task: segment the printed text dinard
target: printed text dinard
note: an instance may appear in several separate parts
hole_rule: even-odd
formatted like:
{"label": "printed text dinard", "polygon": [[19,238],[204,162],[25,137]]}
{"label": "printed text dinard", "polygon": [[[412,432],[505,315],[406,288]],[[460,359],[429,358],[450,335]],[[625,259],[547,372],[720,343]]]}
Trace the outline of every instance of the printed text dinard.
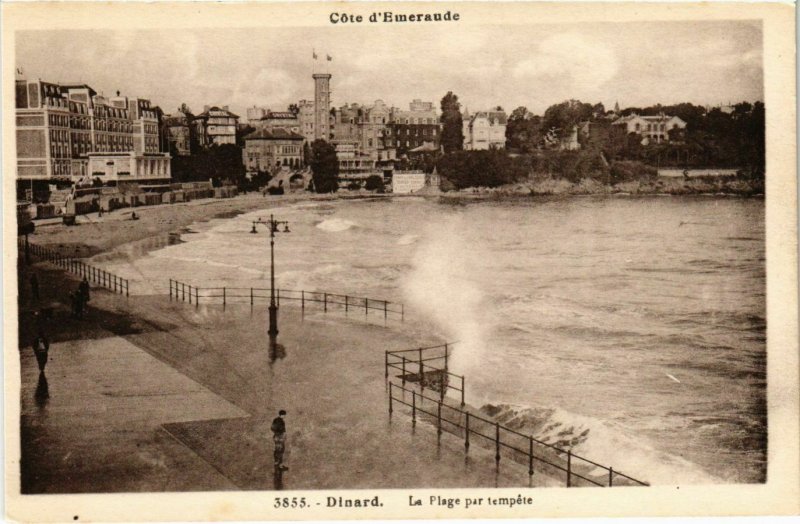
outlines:
{"label": "printed text dinard", "polygon": [[333,12],[329,15],[329,19],[332,24],[355,24],[367,21],[371,23],[406,23],[435,22],[452,22],[460,20],[460,13],[448,11],[443,12],[427,13],[414,13],[410,14],[396,13],[390,11],[382,12],[374,12],[368,16],[341,12]]}

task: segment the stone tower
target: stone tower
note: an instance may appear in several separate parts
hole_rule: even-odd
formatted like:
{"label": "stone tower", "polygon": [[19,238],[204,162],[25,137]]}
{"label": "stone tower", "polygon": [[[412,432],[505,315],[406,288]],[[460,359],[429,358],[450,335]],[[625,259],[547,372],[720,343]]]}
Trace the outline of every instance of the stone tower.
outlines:
{"label": "stone tower", "polygon": [[330,141],[330,125],[329,121],[330,103],[330,84],[331,74],[312,74],[315,82],[314,115],[314,138]]}

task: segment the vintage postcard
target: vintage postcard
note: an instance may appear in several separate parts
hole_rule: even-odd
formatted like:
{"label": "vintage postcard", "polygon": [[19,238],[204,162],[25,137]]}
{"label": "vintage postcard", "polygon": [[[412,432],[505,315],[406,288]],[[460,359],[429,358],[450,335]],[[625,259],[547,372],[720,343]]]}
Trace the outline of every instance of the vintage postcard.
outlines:
{"label": "vintage postcard", "polygon": [[3,148],[5,456],[6,518],[22,522],[492,518],[797,514],[799,510],[797,240],[794,7],[789,4],[441,2],[215,3],[209,2],[3,3]]}

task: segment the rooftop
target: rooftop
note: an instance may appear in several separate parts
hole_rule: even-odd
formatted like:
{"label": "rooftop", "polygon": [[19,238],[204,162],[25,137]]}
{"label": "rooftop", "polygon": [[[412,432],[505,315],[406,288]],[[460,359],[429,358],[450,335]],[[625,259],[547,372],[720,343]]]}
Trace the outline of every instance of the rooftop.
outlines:
{"label": "rooftop", "polygon": [[300,140],[304,140],[304,136],[295,132],[279,127],[271,129],[262,129],[254,132],[246,136],[244,140],[253,140],[257,139],[272,140],[279,139]]}

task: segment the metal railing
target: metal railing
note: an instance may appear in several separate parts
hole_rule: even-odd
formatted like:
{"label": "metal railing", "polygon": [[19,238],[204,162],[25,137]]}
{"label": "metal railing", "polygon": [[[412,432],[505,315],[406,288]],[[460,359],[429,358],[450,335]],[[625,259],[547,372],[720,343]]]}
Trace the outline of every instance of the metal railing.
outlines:
{"label": "metal railing", "polygon": [[446,404],[442,397],[434,398],[389,381],[389,415],[393,413],[395,404],[400,404],[411,408],[412,426],[416,425],[417,418],[426,417],[436,424],[438,439],[444,431],[462,437],[464,441],[465,453],[469,451],[472,438],[476,437],[480,440],[493,446],[495,451],[495,460],[498,467],[503,454],[514,463],[528,465],[528,476],[533,476],[536,467],[554,474],[564,473],[566,487],[592,486],[602,487],[625,486],[648,486],[649,484],[576,454],[510,428],[499,423],[474,414],[461,408]]}
{"label": "metal railing", "polygon": [[[301,309],[305,309],[307,304],[321,304],[325,313],[330,308],[342,309],[346,312],[363,310],[366,316],[372,311],[387,318],[391,315],[404,319],[404,308],[403,304],[365,297],[358,297],[340,294],[316,291],[276,289],[276,302],[279,307],[282,301],[300,302]],[[170,299],[185,301],[199,306],[201,299],[206,303],[220,303],[224,305],[231,303],[248,303],[253,306],[259,301],[270,301],[270,289],[254,287],[200,287],[170,279],[169,284],[169,293]]]}
{"label": "metal railing", "polygon": [[[407,381],[418,383],[424,392],[426,385],[431,389],[438,390],[442,400],[446,395],[448,390],[452,389],[460,393],[461,406],[465,406],[465,376],[449,372],[449,365],[450,349],[456,342],[451,342],[438,345],[403,350],[385,351],[385,377],[389,378],[390,368],[401,372],[399,377],[404,387]],[[426,364],[426,362],[433,362],[441,364]]]}
{"label": "metal railing", "polygon": [[[97,285],[119,294],[123,294],[129,297],[129,280],[118,276],[101,269],[85,263],[80,260],[63,256],[58,252],[50,248],[35,244],[29,243],[28,248],[30,254],[80,276]],[[20,251],[25,249],[24,242],[20,242]]]}

